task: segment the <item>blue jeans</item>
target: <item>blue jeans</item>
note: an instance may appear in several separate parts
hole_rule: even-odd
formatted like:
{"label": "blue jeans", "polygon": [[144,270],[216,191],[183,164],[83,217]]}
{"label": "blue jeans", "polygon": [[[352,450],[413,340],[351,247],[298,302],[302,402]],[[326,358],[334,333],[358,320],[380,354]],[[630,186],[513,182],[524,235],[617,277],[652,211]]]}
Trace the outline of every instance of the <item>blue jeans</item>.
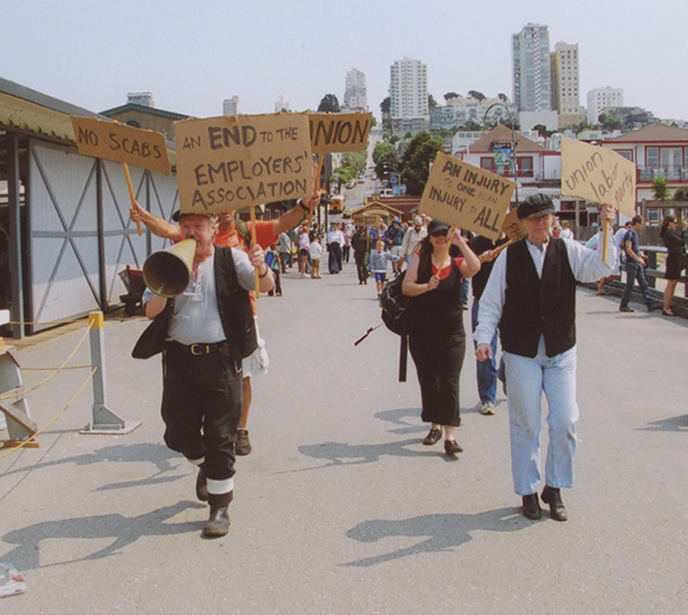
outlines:
{"label": "blue jeans", "polygon": [[[496,399],[497,379],[496,354],[498,334],[496,330],[490,344],[492,357],[482,362],[476,360],[477,383],[480,400],[482,404],[489,403],[494,404]],[[472,331],[474,332],[477,327],[478,321],[479,300],[474,299],[472,307]],[[474,347],[476,346],[474,341]]]}
{"label": "blue jeans", "polygon": [[555,488],[572,488],[574,483],[574,472],[573,461],[577,443],[576,426],[579,416],[579,411],[576,400],[576,347],[550,358],[545,355],[544,337],[541,338],[536,358],[525,357],[504,351],[503,355],[508,377],[508,400],[513,480],[515,493],[522,496],[536,493],[541,485],[540,461],[541,399],[544,390],[548,405],[547,419],[549,438],[545,467],[545,484]]}
{"label": "blue jeans", "polygon": [[626,284],[620,302],[620,307],[627,307],[631,297],[635,281],[637,279],[642,294],[646,304],[648,306],[653,304],[653,298],[650,292],[648,283],[645,275],[644,268],[636,262],[631,260],[627,260],[625,267],[627,274]]}

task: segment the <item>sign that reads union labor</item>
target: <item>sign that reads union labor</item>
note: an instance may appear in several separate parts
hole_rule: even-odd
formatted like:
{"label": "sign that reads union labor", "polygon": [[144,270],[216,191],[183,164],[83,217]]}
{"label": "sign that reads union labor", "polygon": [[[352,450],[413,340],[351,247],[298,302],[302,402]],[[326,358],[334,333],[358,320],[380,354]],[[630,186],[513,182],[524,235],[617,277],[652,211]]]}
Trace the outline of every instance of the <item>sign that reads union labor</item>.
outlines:
{"label": "sign that reads union labor", "polygon": [[224,212],[277,201],[310,197],[313,191],[313,176],[308,121],[306,113],[281,113],[279,114],[227,116],[204,119],[175,122],[178,181],[181,211],[185,213],[200,212]]}
{"label": "sign that reads union labor", "polygon": [[609,203],[629,217],[635,216],[636,198],[636,165],[611,149],[591,145],[572,139],[562,138],[562,170],[561,187],[562,195],[578,197],[600,204]]}
{"label": "sign that reads union labor", "polygon": [[372,113],[351,113],[347,114],[333,113],[311,113],[309,117],[310,132],[312,151],[319,154],[330,153],[335,153],[366,150],[368,135],[372,122]]}
{"label": "sign that reads union labor", "polygon": [[170,175],[171,171],[164,134],[155,131],[140,129],[124,124],[90,118],[71,116],[72,124],[75,134],[77,147],[80,154],[122,163]]}
{"label": "sign that reads union labor", "polygon": [[438,151],[419,206],[423,212],[448,224],[472,231],[491,239],[495,239],[499,236],[516,183],[494,174]]}

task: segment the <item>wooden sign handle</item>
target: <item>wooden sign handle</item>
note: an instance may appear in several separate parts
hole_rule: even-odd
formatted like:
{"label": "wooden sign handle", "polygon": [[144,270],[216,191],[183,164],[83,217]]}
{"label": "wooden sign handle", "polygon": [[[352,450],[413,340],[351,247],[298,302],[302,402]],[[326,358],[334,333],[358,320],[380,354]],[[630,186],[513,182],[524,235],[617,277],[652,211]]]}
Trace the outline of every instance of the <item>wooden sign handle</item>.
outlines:
{"label": "wooden sign handle", "polygon": [[[130,198],[132,207],[134,207],[136,202],[132,183],[127,162],[122,164],[126,180]],[[141,226],[139,221],[136,222],[136,224],[139,237],[142,235],[142,231]]]}
{"label": "wooden sign handle", "polygon": [[603,260],[606,262],[608,254],[608,244],[610,228],[610,221],[605,219],[603,225],[603,245],[602,252]]}
{"label": "wooden sign handle", "polygon": [[[320,177],[322,169],[324,159],[324,155],[322,153],[317,157],[319,158],[316,173],[314,177],[314,196],[319,194],[320,189],[319,184]],[[307,224],[309,230],[311,227],[313,213],[314,209],[311,209],[309,213]]]}
{"label": "wooden sign handle", "polygon": [[[255,210],[255,206],[250,206],[250,217],[252,225],[251,231],[252,247],[257,245],[256,218]],[[259,273],[258,268],[254,268],[255,292],[256,298],[260,298],[259,281]]]}

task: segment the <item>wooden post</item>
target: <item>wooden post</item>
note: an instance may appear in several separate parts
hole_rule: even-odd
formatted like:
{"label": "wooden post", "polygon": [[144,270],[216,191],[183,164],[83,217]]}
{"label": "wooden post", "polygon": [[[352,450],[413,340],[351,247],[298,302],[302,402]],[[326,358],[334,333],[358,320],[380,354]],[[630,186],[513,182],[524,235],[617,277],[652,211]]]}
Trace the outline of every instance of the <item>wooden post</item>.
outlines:
{"label": "wooden post", "polygon": [[[127,184],[129,194],[131,203],[133,208],[135,201],[135,196],[127,162],[122,164]],[[138,235],[141,237],[142,233],[140,222],[137,221],[136,223]]]}
{"label": "wooden post", "polygon": [[[255,210],[255,206],[250,206],[250,217],[252,225],[251,231],[252,247],[257,245],[256,219]],[[260,298],[259,281],[259,272],[257,268],[254,268],[255,292],[256,298]]]}

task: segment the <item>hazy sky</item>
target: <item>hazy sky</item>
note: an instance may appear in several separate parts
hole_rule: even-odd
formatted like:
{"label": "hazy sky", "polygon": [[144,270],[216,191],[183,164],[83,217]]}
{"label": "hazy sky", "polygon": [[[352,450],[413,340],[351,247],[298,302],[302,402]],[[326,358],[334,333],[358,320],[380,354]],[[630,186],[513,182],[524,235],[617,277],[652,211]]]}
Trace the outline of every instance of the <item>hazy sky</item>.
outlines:
{"label": "hazy sky", "polygon": [[448,90],[464,94],[474,88],[491,97],[502,91],[512,98],[511,36],[529,22],[548,25],[551,50],[558,41],[579,44],[581,105],[585,105],[589,89],[608,86],[624,88],[624,104],[645,107],[661,118],[688,119],[688,82],[682,69],[688,16],[686,0],[656,0],[649,4],[623,0],[572,0],[568,2],[532,0],[426,0],[419,2],[368,0],[343,0],[339,2],[283,0],[116,0],[0,0],[0,76],[95,112],[125,104],[127,92],[151,91],[157,108],[202,117],[221,115],[223,99],[239,95],[242,113],[270,113],[281,94],[294,111],[316,108],[324,94],[334,93],[342,102],[346,72],[354,67],[367,74],[369,108],[379,117],[379,103],[387,96],[390,64],[405,56],[423,61],[428,69],[428,90],[441,105]]}

